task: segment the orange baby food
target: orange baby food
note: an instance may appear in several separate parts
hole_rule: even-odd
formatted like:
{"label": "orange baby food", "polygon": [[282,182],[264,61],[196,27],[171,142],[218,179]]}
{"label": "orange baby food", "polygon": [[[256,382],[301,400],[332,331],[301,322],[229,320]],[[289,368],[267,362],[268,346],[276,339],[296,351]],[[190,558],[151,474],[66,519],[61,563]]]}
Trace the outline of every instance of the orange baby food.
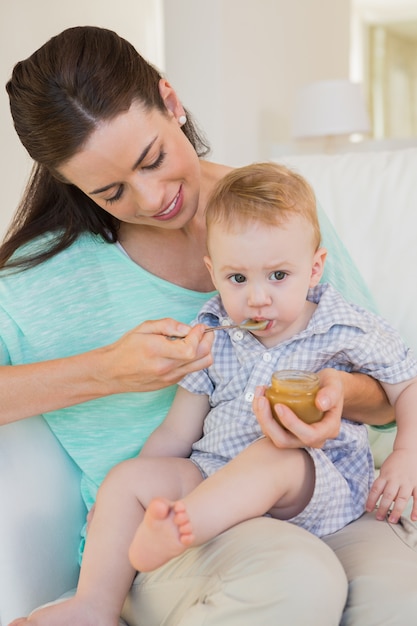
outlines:
{"label": "orange baby food", "polygon": [[322,418],[323,414],[315,405],[315,400],[316,394],[319,388],[319,378],[315,373],[298,370],[283,370],[274,372],[271,379],[271,386],[266,389],[265,394],[271,405],[274,418],[279,421],[274,409],[274,404],[283,404],[291,408],[298,417],[305,422],[310,424],[318,421]]}

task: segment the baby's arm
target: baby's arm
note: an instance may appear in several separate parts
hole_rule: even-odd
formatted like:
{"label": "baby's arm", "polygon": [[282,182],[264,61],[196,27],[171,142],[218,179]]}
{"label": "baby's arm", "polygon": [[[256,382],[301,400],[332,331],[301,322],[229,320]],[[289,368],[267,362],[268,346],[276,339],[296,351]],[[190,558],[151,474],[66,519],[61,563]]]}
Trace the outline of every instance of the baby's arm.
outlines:
{"label": "baby's arm", "polygon": [[168,456],[185,458],[190,455],[192,444],[201,437],[203,429],[203,422],[210,409],[208,395],[192,393],[182,387],[178,387],[173,403],[164,421],[150,436],[142,449],[140,456]]}
{"label": "baby's arm", "polygon": [[417,383],[417,377],[403,383],[395,384],[382,384],[390,401],[395,407],[397,426],[397,434],[394,442],[393,451],[384,462],[381,467],[380,472],[371,489],[367,503],[367,511],[373,511],[380,496],[382,496],[377,511],[377,519],[384,519],[393,504],[388,520],[392,523],[397,523],[411,496],[413,500],[413,506],[410,519],[417,522]]}

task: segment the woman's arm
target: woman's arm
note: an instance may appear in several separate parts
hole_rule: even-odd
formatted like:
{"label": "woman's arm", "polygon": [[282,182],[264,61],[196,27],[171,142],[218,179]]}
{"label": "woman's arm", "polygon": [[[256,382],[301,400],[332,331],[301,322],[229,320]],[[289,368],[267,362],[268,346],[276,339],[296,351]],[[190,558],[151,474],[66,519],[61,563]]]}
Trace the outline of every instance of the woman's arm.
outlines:
{"label": "woman's arm", "polygon": [[360,373],[351,373],[330,369],[326,369],[319,373],[321,387],[318,396],[324,410],[325,404],[329,407],[336,403],[337,387],[340,382],[342,386],[343,408],[343,416],[353,421],[374,425],[383,425],[395,421],[394,409],[390,403],[382,386],[374,379],[367,375]]}
{"label": "woman's arm", "polygon": [[[204,327],[200,325],[193,328],[170,319],[144,322],[112,344],[77,356],[30,364],[0,367],[0,425],[42,413],[73,405],[97,398],[119,393],[152,391],[176,383],[187,373],[206,367],[211,364],[211,344],[213,340],[209,333],[203,334]],[[173,335],[186,336],[182,341],[171,341],[166,337]]]}

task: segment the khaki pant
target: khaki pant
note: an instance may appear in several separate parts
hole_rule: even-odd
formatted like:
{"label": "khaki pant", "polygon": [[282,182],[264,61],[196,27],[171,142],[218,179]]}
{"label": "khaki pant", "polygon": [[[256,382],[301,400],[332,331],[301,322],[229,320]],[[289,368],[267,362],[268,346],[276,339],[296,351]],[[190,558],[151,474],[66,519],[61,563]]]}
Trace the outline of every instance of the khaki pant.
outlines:
{"label": "khaki pant", "polygon": [[340,531],[326,538],[326,542],[335,552],[343,565],[349,581],[349,595],[340,626],[412,626],[417,623],[417,525],[405,519],[399,524],[393,525],[375,520],[375,514],[367,514]]}
{"label": "khaki pant", "polygon": [[[298,527],[269,518],[256,519],[240,524],[203,546],[191,549],[185,554],[152,573],[137,575],[126,602],[119,626],[412,626],[417,623],[417,527],[406,520],[397,525],[376,521],[373,513],[366,515],[322,541]],[[349,594],[346,602],[347,582],[342,563],[349,581]]]}
{"label": "khaki pant", "polygon": [[367,514],[344,529],[326,538],[326,542],[335,552],[345,568],[349,581],[349,594],[345,611],[341,617],[347,591],[345,575],[335,555],[324,543],[300,528],[268,518],[257,519],[241,524],[201,547],[192,549],[184,555],[150,574],[138,574],[122,614],[130,626],[339,626],[410,626],[417,623],[417,528],[410,523],[394,526],[375,520],[374,514]]}
{"label": "khaki pant", "polygon": [[152,573],[137,575],[122,616],[130,626],[337,626],[346,600],[347,582],[342,567],[331,550],[317,538],[296,526],[268,518],[261,518],[240,524],[204,545],[190,550],[185,554]]}

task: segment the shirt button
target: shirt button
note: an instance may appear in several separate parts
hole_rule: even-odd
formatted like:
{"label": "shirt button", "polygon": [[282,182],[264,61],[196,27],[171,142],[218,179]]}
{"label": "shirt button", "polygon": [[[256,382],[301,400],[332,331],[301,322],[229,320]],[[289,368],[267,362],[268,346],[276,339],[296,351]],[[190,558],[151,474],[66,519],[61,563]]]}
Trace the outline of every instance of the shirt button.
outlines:
{"label": "shirt button", "polygon": [[237,341],[238,341],[242,340],[243,336],[243,332],[239,330],[233,334],[233,339]]}
{"label": "shirt button", "polygon": [[245,400],[248,402],[252,402],[254,398],[254,393],[250,392],[247,392],[245,395]]}
{"label": "shirt button", "polygon": [[262,357],[265,363],[266,362],[270,362],[272,360],[272,356],[269,352],[265,352]]}

